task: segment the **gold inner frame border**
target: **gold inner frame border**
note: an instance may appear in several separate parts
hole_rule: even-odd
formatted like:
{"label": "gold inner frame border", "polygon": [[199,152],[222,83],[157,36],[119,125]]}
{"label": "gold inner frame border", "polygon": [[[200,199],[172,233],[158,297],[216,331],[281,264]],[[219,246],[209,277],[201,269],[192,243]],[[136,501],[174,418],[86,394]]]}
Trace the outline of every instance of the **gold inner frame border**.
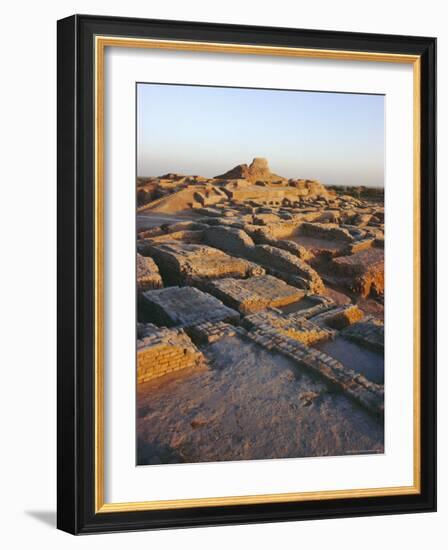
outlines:
{"label": "gold inner frame border", "polygon": [[[420,159],[421,155],[420,132],[421,108],[420,91],[421,83],[420,56],[414,55],[317,49],[204,42],[96,36],[94,44],[95,74],[95,208],[95,289],[95,354],[94,358],[95,402],[95,458],[94,462],[95,494],[94,513],[101,513],[177,509],[184,508],[294,502],[417,494],[421,493],[421,463],[420,450],[421,446],[420,403],[421,396],[420,381],[421,368],[420,361],[420,250],[421,230],[420,207]],[[252,495],[132,502],[108,503],[104,501],[104,286],[104,65],[105,47],[140,48],[170,50],[294,57],[320,59],[399,63],[413,64],[413,229],[414,247],[413,282],[414,316],[413,333],[414,337],[413,354],[413,485],[406,486]]]}

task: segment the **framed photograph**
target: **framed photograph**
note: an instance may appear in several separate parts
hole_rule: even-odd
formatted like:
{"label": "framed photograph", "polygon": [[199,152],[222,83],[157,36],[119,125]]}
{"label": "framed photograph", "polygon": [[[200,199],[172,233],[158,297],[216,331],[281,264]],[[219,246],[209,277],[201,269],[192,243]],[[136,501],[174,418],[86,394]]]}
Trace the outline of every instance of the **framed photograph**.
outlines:
{"label": "framed photograph", "polygon": [[435,394],[436,321],[435,176],[435,38],[74,15],[58,22],[58,527],[73,534],[433,511],[436,507]]}

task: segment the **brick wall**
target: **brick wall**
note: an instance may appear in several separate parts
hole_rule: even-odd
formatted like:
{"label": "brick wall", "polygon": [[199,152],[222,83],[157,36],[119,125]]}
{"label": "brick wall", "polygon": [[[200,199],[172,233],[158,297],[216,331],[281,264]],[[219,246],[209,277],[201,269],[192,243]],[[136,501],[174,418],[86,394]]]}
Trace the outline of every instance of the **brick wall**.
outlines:
{"label": "brick wall", "polygon": [[141,338],[137,343],[137,383],[139,384],[170,373],[176,371],[188,368],[204,366],[206,362],[204,357],[184,331],[180,330],[162,328],[158,328],[153,325],[147,324],[144,329],[140,329]]}

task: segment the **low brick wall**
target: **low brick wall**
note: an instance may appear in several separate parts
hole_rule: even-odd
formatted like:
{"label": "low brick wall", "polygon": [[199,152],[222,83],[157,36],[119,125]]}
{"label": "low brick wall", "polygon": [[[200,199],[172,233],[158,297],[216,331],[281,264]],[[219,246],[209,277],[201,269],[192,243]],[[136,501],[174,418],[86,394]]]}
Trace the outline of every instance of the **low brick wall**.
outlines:
{"label": "low brick wall", "polygon": [[307,319],[303,316],[299,316],[295,314],[280,315],[274,311],[266,311],[254,314],[245,317],[243,321],[244,326],[249,329],[275,334],[279,336],[284,336],[307,345],[311,345],[321,341],[333,338],[336,334],[334,330],[325,326],[322,326]]}
{"label": "low brick wall", "polygon": [[345,337],[353,340],[368,348],[372,349],[381,353],[384,353],[384,324],[380,321],[370,316],[362,321],[346,328],[341,334]]}
{"label": "low brick wall", "polygon": [[243,335],[247,332],[241,327],[237,327],[220,321],[215,323],[209,322],[203,323],[186,329],[189,335],[196,344],[208,344],[216,342],[226,337],[232,337],[238,335]]}
{"label": "low brick wall", "polygon": [[229,278],[216,280],[209,283],[208,290],[225,304],[243,314],[252,313],[263,310],[270,306],[277,307],[299,301],[304,296],[305,292],[294,287],[275,277],[267,275],[257,277],[253,277],[246,279],[239,279]]}
{"label": "low brick wall", "polygon": [[157,266],[155,262],[151,258],[143,256],[137,253],[137,286],[140,291],[151,289],[163,288],[163,283]]}
{"label": "low brick wall", "polygon": [[342,256],[333,259],[331,268],[333,272],[334,276],[345,279],[345,284],[351,291],[366,297],[370,294],[380,296],[384,294],[384,251],[378,248],[369,248],[348,256]]}
{"label": "low brick wall", "polygon": [[290,253],[304,261],[308,261],[313,258],[313,254],[304,247],[295,242],[291,240],[283,239],[265,239],[264,244],[270,245],[281,249],[285,250]]}
{"label": "low brick wall", "polygon": [[342,241],[347,242],[353,242],[354,238],[347,229],[343,229],[336,224],[330,224],[312,223],[304,222],[301,226],[301,233],[308,236],[321,238],[325,239]]}
{"label": "low brick wall", "polygon": [[322,377],[325,381],[339,388],[349,397],[374,414],[380,416],[384,415],[384,386],[370,381],[361,374],[357,373],[351,369],[345,367],[335,359],[320,351],[309,347],[291,338],[280,334],[276,329],[260,328],[248,333],[248,337],[267,349],[279,352]]}
{"label": "low brick wall", "polygon": [[242,230],[237,228],[220,226],[215,226],[213,227],[209,227],[204,233],[204,243],[208,245],[238,256],[245,256],[247,253],[247,248],[252,248],[254,243],[250,236]]}
{"label": "low brick wall", "polygon": [[261,226],[253,224],[247,224],[247,229],[256,243],[264,243],[270,240],[287,238],[295,235],[299,233],[299,229],[302,223],[294,219],[288,221],[281,221],[274,223],[269,223],[269,225]]}
{"label": "low brick wall", "polygon": [[137,383],[140,384],[176,371],[188,368],[204,366],[206,363],[204,356],[196,347],[186,333],[182,330],[159,328],[149,324],[139,331],[144,334],[141,339],[137,341]]}
{"label": "low brick wall", "polygon": [[348,245],[347,249],[343,251],[347,255],[362,251],[372,247],[374,245],[375,239],[370,237],[355,242]]}
{"label": "low brick wall", "polygon": [[146,252],[154,259],[158,266],[164,280],[168,284],[203,285],[207,280],[226,277],[234,277],[243,278],[255,275],[263,275],[266,271],[257,264],[238,257],[231,256],[216,248],[204,245],[171,242],[149,245]]}
{"label": "low brick wall", "polygon": [[[318,293],[324,291],[324,284],[318,273],[305,262],[291,253],[283,249],[268,245],[256,245],[253,250],[252,255],[253,261],[257,262],[264,266],[271,274],[284,273],[288,275],[297,276],[307,281],[307,286],[310,291],[314,293]],[[285,277],[279,277],[281,278],[290,281]]]}
{"label": "low brick wall", "polygon": [[316,323],[320,324],[324,324],[332,328],[339,330],[358,322],[364,317],[364,313],[359,309],[357,305],[351,304],[330,309],[314,316],[311,320]]}
{"label": "low brick wall", "polygon": [[226,306],[217,298],[194,287],[167,287],[163,289],[143,292],[141,296],[140,308],[142,316],[145,320],[164,326],[182,328],[194,326],[206,322],[216,322],[221,321],[238,322],[240,317],[238,312]]}

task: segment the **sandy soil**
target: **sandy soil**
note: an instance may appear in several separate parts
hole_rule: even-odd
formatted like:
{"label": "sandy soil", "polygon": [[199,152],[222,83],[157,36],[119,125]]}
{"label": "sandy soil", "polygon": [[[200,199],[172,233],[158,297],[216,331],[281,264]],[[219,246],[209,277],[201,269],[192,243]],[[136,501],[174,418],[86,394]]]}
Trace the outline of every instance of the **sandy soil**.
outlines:
{"label": "sandy soil", "polygon": [[340,336],[337,336],[334,340],[330,340],[318,343],[314,346],[338,360],[346,367],[363,374],[370,380],[380,384],[384,384],[384,355],[370,350]]}
{"label": "sandy soil", "polygon": [[322,381],[311,378],[308,373],[282,356],[274,355],[247,341],[229,337],[211,345],[204,351],[209,360],[209,368],[189,371],[149,382],[139,387],[137,404],[138,464],[147,464],[323,456],[383,452],[384,425],[340,393],[331,392]]}

